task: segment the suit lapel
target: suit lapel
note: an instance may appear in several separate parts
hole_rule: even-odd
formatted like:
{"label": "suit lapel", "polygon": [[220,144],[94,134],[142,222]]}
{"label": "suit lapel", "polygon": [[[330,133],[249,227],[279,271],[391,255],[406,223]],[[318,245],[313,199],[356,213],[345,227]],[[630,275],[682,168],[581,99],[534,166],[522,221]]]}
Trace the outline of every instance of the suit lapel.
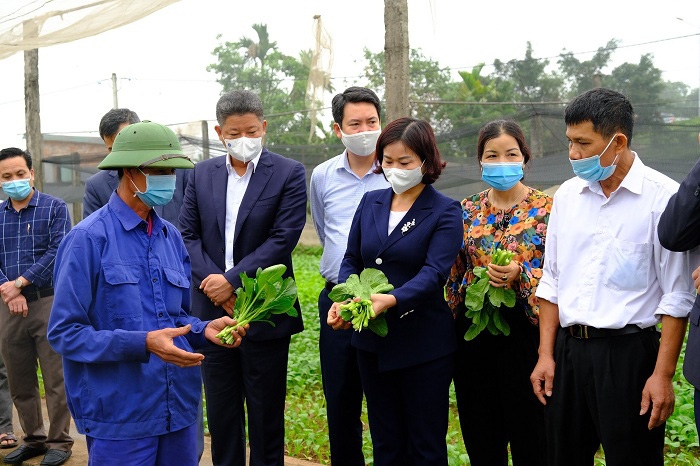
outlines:
{"label": "suit lapel", "polygon": [[257,165],[250,179],[241,203],[239,210],[235,227],[234,238],[238,238],[242,226],[264,189],[274,172],[274,165],[269,154],[264,148]]}
{"label": "suit lapel", "polygon": [[[381,254],[392,245],[401,239],[408,236],[416,229],[418,225],[432,214],[432,207],[436,192],[431,185],[427,185],[424,189],[409,210],[408,210],[403,218],[386,239],[380,248],[377,255]],[[386,235],[388,225],[388,216],[384,231]],[[390,209],[385,209],[388,215]]]}
{"label": "suit lapel", "polygon": [[229,155],[225,155],[211,165],[210,174],[213,202],[218,225],[222,240],[225,236],[226,206],[228,172],[225,166],[226,161],[225,158]]}
{"label": "suit lapel", "polygon": [[392,189],[385,190],[381,197],[376,200],[372,207],[374,221],[378,237],[381,241],[385,241],[388,235],[388,224],[391,205],[391,201],[393,193]]}

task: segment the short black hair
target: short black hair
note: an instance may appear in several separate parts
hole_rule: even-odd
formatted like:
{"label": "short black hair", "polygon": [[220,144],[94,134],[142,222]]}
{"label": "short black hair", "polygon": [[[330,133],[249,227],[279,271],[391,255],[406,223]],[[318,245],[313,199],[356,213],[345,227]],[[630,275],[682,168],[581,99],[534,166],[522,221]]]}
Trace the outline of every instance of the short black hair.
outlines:
{"label": "short black hair", "polygon": [[381,108],[380,101],[376,93],[369,89],[362,87],[353,86],[348,88],[342,93],[336,95],[332,100],[332,114],[335,122],[341,127],[344,114],[344,108],[347,103],[356,103],[365,102],[374,105],[377,111],[377,115],[381,120]]}
{"label": "short black hair", "polygon": [[381,165],[373,172],[383,173],[382,165],[384,148],[392,143],[401,142],[418,156],[423,163],[424,171],[422,182],[426,184],[432,184],[437,180],[446,164],[441,158],[432,127],[427,121],[407,117],[403,117],[389,123],[379,136],[376,147],[377,162]]}
{"label": "short black hair", "polygon": [[105,137],[115,137],[117,134],[121,125],[125,123],[132,124],[140,122],[138,115],[132,110],[126,108],[110,109],[101,119],[99,125],[99,131],[100,137],[104,140]]}
{"label": "short black hair", "polygon": [[25,151],[21,149],[14,147],[11,147],[0,150],[0,161],[10,158],[15,157],[23,157],[27,165],[28,169],[32,169],[32,159],[29,151]]}
{"label": "short black hair", "polygon": [[565,125],[570,126],[590,121],[595,132],[599,134],[604,138],[610,138],[616,133],[623,133],[627,138],[629,147],[632,140],[634,124],[634,110],[630,101],[621,93],[605,88],[595,88],[581,94],[572,100],[566,107],[564,115]]}

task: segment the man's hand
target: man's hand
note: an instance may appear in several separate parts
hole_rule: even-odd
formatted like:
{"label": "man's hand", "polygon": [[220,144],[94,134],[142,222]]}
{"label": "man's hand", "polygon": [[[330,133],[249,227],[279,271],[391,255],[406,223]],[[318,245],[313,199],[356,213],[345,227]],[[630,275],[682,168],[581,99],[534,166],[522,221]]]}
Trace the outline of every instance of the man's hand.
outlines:
{"label": "man's hand", "polygon": [[641,406],[640,415],[647,414],[650,404],[652,408],[648,425],[649,430],[661,425],[670,417],[673,412],[675,403],[675,395],[673,389],[672,378],[653,373],[646,383],[642,392]]}
{"label": "man's hand", "polygon": [[21,294],[16,297],[8,302],[7,301],[7,305],[9,309],[10,315],[14,316],[19,315],[26,318],[28,314],[28,308],[26,298]]}
{"label": "man's hand", "polygon": [[21,290],[15,286],[14,287],[14,282],[8,281],[0,285],[0,294],[2,298],[4,303],[8,303],[15,298],[20,295]]}
{"label": "man's hand", "polygon": [[190,324],[179,328],[167,328],[148,332],[146,339],[146,350],[161,358],[163,361],[174,364],[181,367],[189,367],[201,365],[201,361],[205,358],[202,354],[189,352],[175,346],[173,342],[174,338],[187,334],[191,328]]}
{"label": "man's hand", "polygon": [[200,288],[204,293],[212,302],[216,306],[220,306],[227,302],[234,292],[234,288],[226,279],[222,274],[209,274],[201,283]]}
{"label": "man's hand", "polygon": [[550,356],[540,356],[530,378],[534,393],[543,405],[547,405],[546,397],[551,397],[553,389],[553,381],[555,369],[555,360]]}
{"label": "man's hand", "polygon": [[233,317],[233,311],[237,297],[235,293],[227,300],[227,301],[220,305],[229,315],[229,316]]}
{"label": "man's hand", "polygon": [[238,347],[242,342],[242,337],[246,335],[246,331],[249,327],[249,325],[244,325],[246,326],[236,328],[232,333],[235,339],[234,343],[232,345],[224,344],[216,335],[228,326],[236,326],[237,322],[229,317],[224,316],[220,318],[210,321],[205,330],[204,334],[207,339],[208,340],[218,345],[230,348]]}

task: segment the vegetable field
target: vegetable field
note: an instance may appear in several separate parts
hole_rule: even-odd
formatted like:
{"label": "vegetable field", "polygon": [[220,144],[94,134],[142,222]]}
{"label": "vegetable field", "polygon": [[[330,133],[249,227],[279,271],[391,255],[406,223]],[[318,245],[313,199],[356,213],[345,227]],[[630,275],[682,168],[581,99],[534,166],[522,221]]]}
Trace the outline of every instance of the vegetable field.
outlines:
{"label": "vegetable field", "polygon": [[[286,448],[288,456],[329,464],[329,453],[318,349],[319,323],[317,305],[317,297],[324,284],[318,272],[321,249],[317,247],[304,247],[298,246],[293,255],[296,280],[306,330],[292,338],[288,370],[288,388],[286,418]],[[679,364],[675,379],[677,396],[675,412],[667,423],[666,442],[666,465],[700,465],[700,450],[693,420],[693,389],[681,375]],[[468,459],[461,437],[454,394],[452,394],[448,435],[448,451],[451,465],[469,465]],[[365,425],[364,440],[364,453],[368,464],[372,464],[372,452],[366,413],[362,416]],[[595,465],[605,465],[602,452]]]}

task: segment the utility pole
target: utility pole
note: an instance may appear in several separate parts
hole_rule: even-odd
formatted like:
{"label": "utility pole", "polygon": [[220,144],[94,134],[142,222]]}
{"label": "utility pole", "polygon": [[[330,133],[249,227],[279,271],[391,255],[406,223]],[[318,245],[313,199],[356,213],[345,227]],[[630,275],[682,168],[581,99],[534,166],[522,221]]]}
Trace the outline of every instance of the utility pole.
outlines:
{"label": "utility pole", "polygon": [[113,109],[117,109],[119,108],[118,103],[118,98],[117,81],[117,77],[115,73],[112,73],[112,78],[111,76],[112,81],[113,101]]}
{"label": "utility pole", "polygon": [[[34,185],[39,191],[43,191],[43,177],[42,156],[43,144],[40,121],[40,103],[39,86],[38,63],[38,49],[33,49],[24,51],[24,80],[25,114],[26,135],[27,149],[30,153],[32,157],[34,173]],[[23,23],[23,34],[25,38],[36,38],[38,35],[38,26],[36,22],[29,20]]]}
{"label": "utility pole", "polygon": [[386,107],[386,116],[388,123],[398,118],[410,116],[409,91],[409,80],[410,76],[409,63],[408,11],[407,0],[384,0],[385,44]]}

